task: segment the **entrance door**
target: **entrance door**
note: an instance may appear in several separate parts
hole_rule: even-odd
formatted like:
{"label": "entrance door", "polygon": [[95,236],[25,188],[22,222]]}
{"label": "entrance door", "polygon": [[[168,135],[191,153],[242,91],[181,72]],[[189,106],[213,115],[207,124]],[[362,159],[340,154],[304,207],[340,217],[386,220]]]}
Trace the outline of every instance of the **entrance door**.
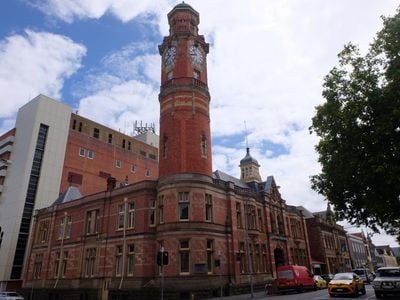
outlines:
{"label": "entrance door", "polygon": [[282,249],[280,248],[276,248],[274,251],[275,262],[275,266],[277,267],[285,264],[284,253]]}

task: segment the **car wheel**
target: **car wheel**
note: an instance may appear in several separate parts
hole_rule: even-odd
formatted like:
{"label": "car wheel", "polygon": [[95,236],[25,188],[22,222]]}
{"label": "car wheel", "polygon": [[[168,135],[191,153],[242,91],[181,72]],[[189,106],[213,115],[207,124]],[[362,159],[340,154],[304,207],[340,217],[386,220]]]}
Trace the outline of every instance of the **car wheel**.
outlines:
{"label": "car wheel", "polygon": [[375,294],[376,298],[380,299],[381,297],[382,299],[382,293],[377,291],[375,291]]}
{"label": "car wheel", "polygon": [[304,290],[303,286],[298,286],[296,290],[298,293],[302,293]]}
{"label": "car wheel", "polygon": [[331,297],[334,297],[335,295],[331,293],[329,293],[330,298]]}
{"label": "car wheel", "polygon": [[365,285],[364,285],[361,290],[361,294],[364,295],[366,294],[366,290]]}
{"label": "car wheel", "polygon": [[358,297],[359,295],[358,287],[357,286],[353,295],[354,297]]}

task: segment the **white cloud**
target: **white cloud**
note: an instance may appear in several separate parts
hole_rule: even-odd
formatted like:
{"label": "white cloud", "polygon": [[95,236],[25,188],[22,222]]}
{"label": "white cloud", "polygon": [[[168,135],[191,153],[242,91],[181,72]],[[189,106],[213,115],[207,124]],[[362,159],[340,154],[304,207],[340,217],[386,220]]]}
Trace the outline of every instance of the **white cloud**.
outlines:
{"label": "white cloud", "polygon": [[23,35],[13,35],[9,36],[0,42],[0,91],[2,91],[2,96],[0,114],[0,118],[9,118],[0,126],[5,130],[8,126],[19,108],[34,97],[41,93],[59,99],[64,80],[77,70],[80,66],[80,60],[87,50],[81,45],[75,43],[67,37],[44,32],[37,32],[30,30],[26,30]]}
{"label": "white cloud", "polygon": [[46,0],[44,1],[35,1],[34,5],[40,9],[44,13],[70,23],[74,21],[74,19],[84,19],[89,18],[94,19],[98,19],[107,13],[111,13],[123,22],[129,21],[141,15],[154,14],[159,16],[171,6],[168,1],[156,0],[137,1],[135,0],[98,0],[94,1],[90,0]]}
{"label": "white cloud", "polygon": [[131,44],[118,51],[116,51],[103,58],[101,64],[96,70],[92,70],[86,79],[83,84],[84,88],[79,93],[85,96],[80,101],[77,109],[80,114],[100,122],[128,134],[132,134],[134,121],[143,121],[149,124],[154,123],[158,128],[158,122],[159,108],[157,98],[159,90],[159,71],[160,59],[158,55],[147,54],[146,50],[150,47],[147,43],[140,44]]}

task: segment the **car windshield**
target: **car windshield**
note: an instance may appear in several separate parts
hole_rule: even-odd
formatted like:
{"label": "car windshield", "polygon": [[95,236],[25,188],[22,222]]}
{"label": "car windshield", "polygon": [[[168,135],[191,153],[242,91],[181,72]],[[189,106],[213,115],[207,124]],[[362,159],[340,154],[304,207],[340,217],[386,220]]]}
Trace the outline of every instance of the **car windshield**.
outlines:
{"label": "car windshield", "polygon": [[287,271],[282,271],[278,272],[278,278],[283,278],[288,279],[290,280],[294,278],[293,273],[291,270],[285,270]]}
{"label": "car windshield", "polygon": [[333,280],[352,280],[353,278],[353,274],[351,273],[338,273],[334,275]]}
{"label": "car windshield", "polygon": [[366,271],[365,273],[365,270],[361,270],[363,269],[359,270],[354,270],[352,271],[358,275],[365,275]]}
{"label": "car windshield", "polygon": [[377,277],[400,277],[400,269],[396,268],[394,269],[386,269],[378,270],[377,273]]}

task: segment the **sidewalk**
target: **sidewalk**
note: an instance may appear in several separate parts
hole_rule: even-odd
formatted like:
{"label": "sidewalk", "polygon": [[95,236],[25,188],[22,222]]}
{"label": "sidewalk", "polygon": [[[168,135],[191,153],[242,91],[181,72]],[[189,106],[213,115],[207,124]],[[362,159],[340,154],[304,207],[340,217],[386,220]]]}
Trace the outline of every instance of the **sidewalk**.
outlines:
{"label": "sidewalk", "polygon": [[[255,299],[259,299],[266,298],[267,296],[264,291],[253,292],[253,298],[251,298],[251,294],[246,294],[227,296],[225,296],[221,299],[228,300],[240,300]],[[209,298],[209,300],[219,300],[222,298],[220,297],[216,297],[212,298]]]}

